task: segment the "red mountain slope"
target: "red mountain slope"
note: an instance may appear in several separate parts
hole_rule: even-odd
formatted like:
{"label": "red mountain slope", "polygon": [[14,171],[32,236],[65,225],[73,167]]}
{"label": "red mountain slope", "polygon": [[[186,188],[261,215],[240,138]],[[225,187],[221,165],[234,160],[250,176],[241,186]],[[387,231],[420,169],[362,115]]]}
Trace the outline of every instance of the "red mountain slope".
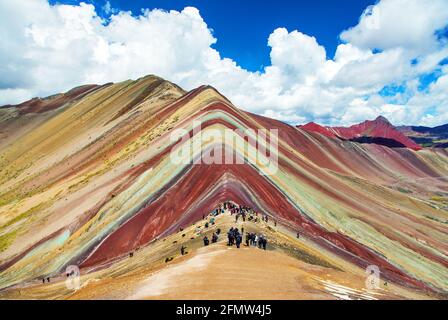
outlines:
{"label": "red mountain slope", "polygon": [[[363,141],[361,138],[369,138],[384,139],[398,143],[394,146],[401,146],[415,150],[421,150],[422,148],[417,144],[395,128],[386,118],[380,116],[372,121],[367,121],[348,127],[327,127],[321,126],[313,122],[307,124],[299,127],[304,130],[319,133],[329,137],[338,137],[346,140]],[[375,143],[375,139],[371,141]]]}

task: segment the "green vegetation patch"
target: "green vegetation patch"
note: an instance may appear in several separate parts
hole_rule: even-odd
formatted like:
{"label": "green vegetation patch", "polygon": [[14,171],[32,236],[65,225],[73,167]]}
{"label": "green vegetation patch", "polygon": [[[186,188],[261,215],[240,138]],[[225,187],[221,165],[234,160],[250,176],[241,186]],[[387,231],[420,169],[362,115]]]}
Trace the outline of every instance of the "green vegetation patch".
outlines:
{"label": "green vegetation patch", "polygon": [[444,221],[440,220],[435,217],[430,216],[426,215],[425,216],[425,217],[431,220],[441,223],[448,224],[448,220]]}
{"label": "green vegetation patch", "polygon": [[33,207],[7,222],[6,224],[0,227],[0,230],[2,230],[20,221],[28,218],[33,214],[36,212],[40,211],[44,207],[44,203],[42,203],[38,205]]}
{"label": "green vegetation patch", "polygon": [[409,194],[413,193],[412,191],[401,187],[397,187],[397,190],[402,193]]}
{"label": "green vegetation patch", "polygon": [[14,241],[17,236],[18,232],[18,230],[17,230],[10,232],[0,236],[0,252],[2,252],[6,250]]}
{"label": "green vegetation patch", "polygon": [[285,252],[289,255],[297,259],[309,264],[314,265],[330,268],[341,271],[339,268],[324,260],[296,247],[295,247],[288,245],[278,243],[273,245]]}
{"label": "green vegetation patch", "polygon": [[433,196],[432,195],[431,200],[439,202],[448,202],[448,198],[439,196]]}

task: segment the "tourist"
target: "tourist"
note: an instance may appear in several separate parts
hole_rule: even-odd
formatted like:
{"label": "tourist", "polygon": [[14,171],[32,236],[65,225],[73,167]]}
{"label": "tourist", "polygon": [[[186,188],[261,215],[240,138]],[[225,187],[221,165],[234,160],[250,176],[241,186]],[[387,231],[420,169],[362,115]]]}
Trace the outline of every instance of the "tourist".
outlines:
{"label": "tourist", "polygon": [[218,235],[215,233],[213,233],[212,238],[212,243],[216,243],[218,240]]}
{"label": "tourist", "polygon": [[228,245],[231,246],[233,245],[234,239],[234,231],[232,226],[227,234],[228,236]]}
{"label": "tourist", "polygon": [[180,249],[181,253],[182,257],[185,253],[185,249],[187,248],[183,245],[182,244],[181,251]]}
{"label": "tourist", "polygon": [[204,246],[208,246],[209,244],[209,240],[206,235],[203,239],[204,245]]}
{"label": "tourist", "polygon": [[263,250],[266,250],[267,243],[267,239],[265,235],[264,234],[262,240],[263,238],[262,243]]}
{"label": "tourist", "polygon": [[239,250],[240,246],[240,245],[242,241],[242,236],[238,233],[236,236],[236,246]]}
{"label": "tourist", "polygon": [[258,238],[258,242],[257,240],[258,245],[258,249],[259,247],[261,250],[263,242],[264,241],[263,236],[264,235],[259,235]]}

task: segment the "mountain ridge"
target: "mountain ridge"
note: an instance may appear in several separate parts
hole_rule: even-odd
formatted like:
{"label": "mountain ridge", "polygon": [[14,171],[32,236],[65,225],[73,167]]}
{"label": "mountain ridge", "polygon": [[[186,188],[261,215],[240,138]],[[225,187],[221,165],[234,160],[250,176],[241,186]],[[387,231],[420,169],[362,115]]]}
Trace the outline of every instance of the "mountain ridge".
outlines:
{"label": "mountain ridge", "polygon": [[[313,122],[298,127],[306,130],[320,133],[332,138],[336,138],[336,137],[347,140],[370,142],[374,143],[374,140],[363,140],[358,138],[381,138],[396,141],[398,144],[394,147],[406,147],[417,151],[422,149],[422,147],[410,139],[397,129],[383,116],[379,116],[374,120],[367,120],[361,123],[353,125],[349,127],[327,127],[319,125]],[[381,144],[388,146],[395,146],[385,140]]]}
{"label": "mountain ridge", "polygon": [[[18,114],[0,121],[5,137],[0,139],[0,289],[48,276],[59,276],[69,264],[77,264],[87,273],[101,265],[113,264],[116,259],[198,222],[221,202],[229,200],[248,206],[290,228],[299,232],[315,246],[332,253],[355,268],[363,268],[374,263],[381,267],[384,278],[398,285],[425,292],[447,292],[448,284],[445,273],[448,263],[445,255],[447,226],[444,219],[444,195],[448,195],[448,187],[446,182],[448,155],[445,150],[414,150],[407,148],[390,148],[375,144],[362,144],[346,140],[325,138],[320,134],[240,110],[213,87],[203,86],[187,92],[175,86],[158,84],[159,79],[150,77],[142,80],[127,81],[102,87],[60,108],[26,116],[26,126],[22,126],[24,115]],[[170,160],[170,152],[201,138],[193,129],[195,121],[201,121],[203,133],[233,131],[236,139],[245,140],[235,129],[279,129],[278,170],[274,175],[263,175],[263,165],[257,161],[240,165],[176,164]],[[173,141],[169,137],[174,129],[182,129],[190,135],[185,139]],[[202,150],[192,152],[195,160],[218,142],[202,141]],[[246,160],[252,156],[247,150],[228,146]]]}

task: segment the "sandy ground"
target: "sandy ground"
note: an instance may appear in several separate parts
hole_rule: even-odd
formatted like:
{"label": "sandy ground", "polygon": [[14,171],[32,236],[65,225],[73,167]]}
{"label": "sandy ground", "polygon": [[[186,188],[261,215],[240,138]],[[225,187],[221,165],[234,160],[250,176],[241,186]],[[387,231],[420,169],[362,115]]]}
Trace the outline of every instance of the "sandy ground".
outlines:
{"label": "sandy ground", "polygon": [[[274,298],[279,299],[335,299],[339,293],[335,288],[336,295],[325,291],[323,282],[318,282],[320,277],[327,278],[336,277],[335,271],[325,268],[308,265],[282,253],[274,251],[265,251],[254,247],[230,248],[223,244],[199,249],[195,256],[188,260],[163,270],[149,277],[129,298],[134,299],[190,299],[268,299]],[[352,294],[347,295],[347,299],[355,299],[360,297],[364,292],[352,289]],[[371,293],[371,298],[375,297],[376,293]],[[342,272],[336,272],[340,277]],[[358,286],[360,279],[356,279]]]}
{"label": "sandy ground", "polygon": [[[38,281],[23,284],[0,293],[0,299],[208,299],[230,299],[234,300],[271,299],[291,299],[295,300],[324,299],[420,299],[431,298],[421,293],[390,283],[374,290],[366,290],[364,271],[319,248],[304,238],[296,239],[292,231],[280,226],[274,227],[272,223],[233,222],[235,218],[226,213],[217,218],[216,225],[206,229],[202,227],[201,234],[197,235],[196,226],[202,226],[204,221],[199,222],[180,233],[171,235],[135,252],[133,257],[125,257],[118,261],[98,270],[82,270],[81,287],[75,291],[66,288],[64,276],[52,279],[51,283],[42,284]],[[240,249],[227,246],[225,232],[231,226],[244,227],[246,232],[265,233],[270,240],[267,251],[254,247],[247,247],[243,244]],[[203,234],[209,235],[218,228],[223,230],[218,243],[204,247],[202,243]],[[187,245],[187,254],[181,257],[179,250],[181,244]],[[170,262],[165,262],[165,258],[172,258]]]}

